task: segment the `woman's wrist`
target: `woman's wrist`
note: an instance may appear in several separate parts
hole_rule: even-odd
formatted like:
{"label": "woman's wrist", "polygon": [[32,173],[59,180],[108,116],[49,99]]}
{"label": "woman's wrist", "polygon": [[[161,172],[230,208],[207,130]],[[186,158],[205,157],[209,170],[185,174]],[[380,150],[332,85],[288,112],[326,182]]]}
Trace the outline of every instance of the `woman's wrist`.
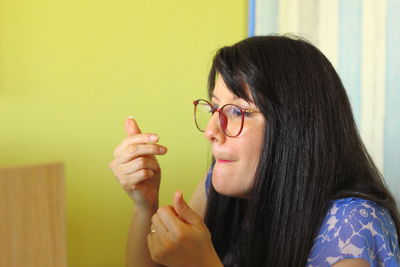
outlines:
{"label": "woman's wrist", "polygon": [[157,203],[153,205],[149,206],[141,206],[139,205],[135,206],[135,214],[139,216],[144,216],[146,217],[150,216],[150,217],[156,213],[158,208],[158,200]]}
{"label": "woman's wrist", "polygon": [[197,261],[195,262],[197,263],[193,263],[189,266],[196,267],[205,267],[203,266],[212,267],[224,267],[224,265],[222,263],[215,250],[213,249],[212,253],[204,256],[206,257]]}

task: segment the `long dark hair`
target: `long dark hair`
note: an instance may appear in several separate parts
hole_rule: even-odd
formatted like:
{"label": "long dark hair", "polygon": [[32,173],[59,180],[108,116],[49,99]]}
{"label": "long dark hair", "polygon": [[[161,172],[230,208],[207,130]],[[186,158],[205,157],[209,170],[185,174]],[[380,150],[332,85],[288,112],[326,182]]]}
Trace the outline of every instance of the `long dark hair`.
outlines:
{"label": "long dark hair", "polygon": [[209,95],[213,91],[217,74],[221,75],[228,88],[238,97],[249,100],[243,85],[247,84],[254,102],[266,119],[266,124],[263,143],[251,193],[246,199],[235,198],[221,195],[211,186],[209,193],[205,221],[211,232],[214,246],[223,263],[228,265],[235,261],[238,266],[252,267],[257,266],[305,266],[315,237],[325,215],[330,201],[336,199],[353,196],[372,200],[378,203],[389,211],[395,223],[398,233],[400,233],[400,220],[395,200],[386,187],[381,174],[375,165],[364,146],[356,127],[348,97],[338,75],[326,57],[315,47],[307,41],[298,37],[278,36],[258,36],[248,38],[234,45],[221,48],[214,57],[208,81]]}

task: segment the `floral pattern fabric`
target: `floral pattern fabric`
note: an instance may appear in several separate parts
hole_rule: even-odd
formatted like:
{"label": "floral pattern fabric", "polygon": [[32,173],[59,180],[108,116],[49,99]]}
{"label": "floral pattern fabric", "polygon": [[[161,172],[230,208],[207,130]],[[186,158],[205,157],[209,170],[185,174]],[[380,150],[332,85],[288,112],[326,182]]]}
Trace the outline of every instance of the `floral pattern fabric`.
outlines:
{"label": "floral pattern fabric", "polygon": [[400,256],[398,238],[395,225],[388,211],[375,202],[360,198],[350,197],[331,201],[331,205],[324,220],[317,236],[307,262],[307,267],[321,266],[330,266],[343,259],[350,258],[361,258],[367,261],[371,267],[380,266],[390,267],[400,266]]}
{"label": "floral pattern fabric", "polygon": [[[400,266],[400,254],[398,237],[395,225],[388,211],[375,202],[361,198],[351,197],[334,200],[330,202],[330,206],[316,237],[306,265],[308,267],[328,267],[343,259],[361,258],[367,261],[371,267],[396,267]],[[210,168],[205,184],[207,195],[211,186],[212,168]]]}

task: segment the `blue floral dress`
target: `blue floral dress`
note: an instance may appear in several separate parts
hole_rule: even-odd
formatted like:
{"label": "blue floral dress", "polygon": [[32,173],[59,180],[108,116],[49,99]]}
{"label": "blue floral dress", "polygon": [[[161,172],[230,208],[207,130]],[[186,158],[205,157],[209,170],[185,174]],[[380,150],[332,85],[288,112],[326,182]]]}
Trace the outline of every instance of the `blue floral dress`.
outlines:
{"label": "blue floral dress", "polygon": [[396,231],[395,225],[388,211],[375,202],[360,198],[351,197],[331,201],[329,210],[324,220],[317,236],[307,262],[307,267],[318,266],[330,266],[343,259],[350,258],[361,258],[367,261],[371,267],[380,266],[400,266],[400,256],[398,238]]}
{"label": "blue floral dress", "polygon": [[[395,267],[400,266],[400,255],[398,238],[395,225],[388,211],[375,202],[361,198],[352,197],[334,200],[330,202],[329,209],[323,221],[313,245],[306,266],[309,267],[328,267],[343,259],[361,258],[367,261],[371,267],[385,266],[386,267]],[[211,184],[212,167],[208,174],[205,185],[207,194]]]}

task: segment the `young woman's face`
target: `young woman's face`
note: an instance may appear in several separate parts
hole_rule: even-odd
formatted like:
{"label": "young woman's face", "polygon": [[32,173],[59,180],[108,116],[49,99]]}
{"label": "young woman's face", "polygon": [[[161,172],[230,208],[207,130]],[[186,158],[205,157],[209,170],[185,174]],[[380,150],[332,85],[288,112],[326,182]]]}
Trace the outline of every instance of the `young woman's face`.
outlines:
{"label": "young woman's face", "polygon": [[[225,135],[222,130],[219,123],[219,113],[215,111],[205,131],[205,135],[211,144],[213,156],[215,157],[216,162],[213,170],[212,183],[216,191],[223,195],[235,197],[246,197],[251,188],[253,179],[259,159],[261,147],[263,142],[265,123],[265,117],[260,113],[252,113],[245,117],[242,132],[236,137],[232,138]],[[247,109],[258,110],[254,103],[249,103],[233,94],[226,86],[222,78],[218,75],[213,93],[212,102],[214,106],[221,107],[226,104],[234,104]]]}

